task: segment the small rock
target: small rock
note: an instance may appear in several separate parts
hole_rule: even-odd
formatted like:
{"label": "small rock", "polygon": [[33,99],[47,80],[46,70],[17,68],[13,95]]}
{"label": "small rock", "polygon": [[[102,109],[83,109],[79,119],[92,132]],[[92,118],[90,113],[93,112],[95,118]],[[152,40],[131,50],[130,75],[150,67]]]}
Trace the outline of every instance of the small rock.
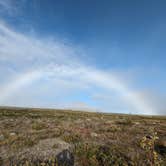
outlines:
{"label": "small rock", "polygon": [[110,121],[106,121],[105,124],[109,125],[114,123],[112,122],[114,121],[108,120]]}
{"label": "small rock", "polygon": [[93,137],[97,137],[99,135],[96,133],[92,132],[91,135]]}
{"label": "small rock", "polygon": [[135,125],[139,125],[141,123],[139,122],[135,122]]}
{"label": "small rock", "polygon": [[90,122],[92,120],[88,118],[86,120]]}
{"label": "small rock", "polygon": [[3,141],[5,139],[4,135],[1,134],[0,137],[0,141]]}
{"label": "small rock", "polygon": [[10,136],[15,136],[17,134],[13,132],[12,133],[11,131]]}

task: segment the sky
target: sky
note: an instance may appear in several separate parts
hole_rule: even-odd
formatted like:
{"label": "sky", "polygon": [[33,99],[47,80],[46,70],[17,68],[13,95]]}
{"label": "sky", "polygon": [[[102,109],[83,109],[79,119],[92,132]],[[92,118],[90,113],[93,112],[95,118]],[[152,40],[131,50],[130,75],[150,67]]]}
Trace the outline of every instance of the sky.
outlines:
{"label": "sky", "polygon": [[166,73],[166,9],[166,1],[162,0],[75,0],[14,0],[0,0],[0,101],[0,105],[5,106],[37,107],[48,108],[67,108],[101,112],[120,113],[138,114],[159,115],[166,115]]}

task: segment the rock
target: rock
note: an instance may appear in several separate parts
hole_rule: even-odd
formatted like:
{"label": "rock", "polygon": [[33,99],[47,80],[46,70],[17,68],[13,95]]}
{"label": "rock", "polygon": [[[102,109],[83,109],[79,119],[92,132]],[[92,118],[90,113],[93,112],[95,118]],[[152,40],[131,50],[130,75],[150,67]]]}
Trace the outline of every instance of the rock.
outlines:
{"label": "rock", "polygon": [[139,122],[135,122],[135,125],[139,125],[141,123]]}
{"label": "rock", "polygon": [[67,150],[64,150],[57,155],[56,157],[58,165],[59,166],[74,166],[74,156],[70,151],[66,149]]}
{"label": "rock", "polygon": [[15,136],[17,134],[13,132],[12,133],[11,131],[10,136]]}
{"label": "rock", "polygon": [[[31,160],[27,160],[29,161],[28,165],[39,165],[43,166],[41,165],[46,166],[74,166],[74,155],[67,149],[64,150],[57,154],[53,156],[49,159],[47,158],[48,159],[41,158],[35,159],[35,158]],[[18,162],[17,165],[26,165],[27,158],[24,158]]]}
{"label": "rock", "polygon": [[[70,148],[70,144],[67,143],[59,139],[55,138],[49,138],[51,139],[47,138],[49,139],[41,140],[40,139],[39,143],[32,147],[29,152],[33,155],[38,154],[37,156],[39,157],[39,155],[42,160],[44,157],[48,158],[50,156],[54,156],[54,154],[58,154],[63,151],[63,150],[68,149]],[[56,144],[58,147],[57,149],[53,149],[51,148],[50,150],[50,147],[54,147],[52,146]]]}
{"label": "rock", "polygon": [[3,141],[5,138],[3,134],[1,134],[0,137],[0,141]]}
{"label": "rock", "polygon": [[99,135],[96,133],[92,132],[91,135],[93,137],[97,137]]}
{"label": "rock", "polygon": [[[27,161],[31,161],[30,165],[42,165],[40,164],[45,163],[49,166],[55,165],[57,164],[57,166],[73,166],[72,163],[73,160],[74,163],[74,159],[72,160],[72,154],[70,151],[71,145],[62,140],[58,138],[49,138],[47,139],[41,140],[36,144],[33,146],[28,148],[26,147],[16,154],[14,154],[13,163],[13,165],[25,165],[26,160]],[[63,163],[63,161],[69,161],[69,164],[71,165],[62,165],[56,163],[56,161],[60,163]],[[64,160],[61,161],[59,158],[56,157],[59,157]],[[51,148],[55,146],[57,148]],[[51,162],[50,160],[51,158]]]}
{"label": "rock", "polygon": [[106,125],[110,125],[114,123],[112,120],[109,120],[105,122]]}
{"label": "rock", "polygon": [[85,120],[90,122],[92,120],[88,118]]}

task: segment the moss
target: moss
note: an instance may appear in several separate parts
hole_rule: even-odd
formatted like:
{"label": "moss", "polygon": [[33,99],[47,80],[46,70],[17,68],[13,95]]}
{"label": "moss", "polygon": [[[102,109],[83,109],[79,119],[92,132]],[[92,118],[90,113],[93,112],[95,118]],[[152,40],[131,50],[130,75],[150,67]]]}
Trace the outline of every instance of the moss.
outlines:
{"label": "moss", "polygon": [[37,130],[41,130],[46,128],[46,125],[43,123],[38,122],[34,122],[32,125],[32,129]]}
{"label": "moss", "polygon": [[116,121],[116,124],[123,125],[132,125],[133,123],[132,119],[127,117],[125,119],[119,120]]}
{"label": "moss", "polygon": [[6,140],[5,144],[9,146],[10,148],[14,150],[18,150],[18,149],[26,147],[30,147],[34,146],[37,142],[37,140],[35,138],[27,136],[21,136],[17,135],[19,136],[15,135],[17,136],[10,137]]}
{"label": "moss", "polygon": [[63,135],[62,138],[64,141],[70,143],[75,144],[81,142],[82,142],[82,138],[79,134],[75,134],[74,133],[67,135]]}

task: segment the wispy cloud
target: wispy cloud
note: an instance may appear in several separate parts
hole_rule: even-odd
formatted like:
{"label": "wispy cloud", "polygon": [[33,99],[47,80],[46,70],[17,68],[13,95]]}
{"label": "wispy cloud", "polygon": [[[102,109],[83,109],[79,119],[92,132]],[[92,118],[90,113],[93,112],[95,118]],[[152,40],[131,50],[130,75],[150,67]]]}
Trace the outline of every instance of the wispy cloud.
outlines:
{"label": "wispy cloud", "polygon": [[19,6],[25,1],[23,0],[18,0],[20,1],[12,0],[0,0],[0,7],[1,11],[0,9],[1,12],[0,13],[5,13],[9,15],[14,15],[19,11],[17,10],[21,7]]}
{"label": "wispy cloud", "polygon": [[[32,89],[37,91],[38,87],[41,86],[43,87],[38,94],[37,97],[41,98],[41,95],[46,96],[48,100],[52,101],[55,96],[50,97],[43,88],[47,86],[47,90],[51,93],[55,92],[57,96],[62,99],[61,102],[65,104],[65,100],[63,100],[64,94],[68,91],[71,95],[71,99],[73,93],[83,89],[89,94],[93,96],[100,88],[104,90],[99,92],[103,95],[105,90],[111,95],[116,93],[119,98],[116,98],[116,102],[122,105],[126,108],[125,104],[132,107],[126,107],[129,109],[128,112],[148,114],[152,114],[159,113],[148,103],[146,98],[142,98],[136,91],[128,87],[128,85],[124,79],[121,79],[114,73],[109,72],[94,68],[93,66],[87,66],[83,61],[79,60],[79,56],[77,47],[72,45],[71,43],[67,43],[62,40],[50,39],[41,38],[30,35],[22,34],[14,31],[9,27],[2,22],[0,22],[0,65],[3,66],[3,71],[0,71],[0,75],[5,75],[9,68],[14,71],[11,75],[7,75],[4,80],[0,80],[0,89],[2,93],[0,100],[0,104],[4,105],[7,104],[13,104],[12,96],[21,96],[21,103],[17,102],[14,104],[25,106],[28,102],[30,107],[33,104],[27,100],[28,93],[32,93]],[[39,106],[44,106],[41,99],[39,101]],[[31,85],[27,92],[26,89],[31,83]],[[78,102],[79,99],[76,101],[81,104],[83,101]],[[109,104],[111,109],[111,103],[107,102]],[[30,96],[33,98],[33,95]]]}
{"label": "wispy cloud", "polygon": [[7,0],[3,1],[5,0],[0,0],[0,6],[5,9],[8,10],[12,8],[12,1],[11,0]]}
{"label": "wispy cloud", "polygon": [[0,23],[0,32],[1,42],[0,40],[1,47],[0,51],[1,55],[0,60],[5,62],[9,61],[13,63],[13,66],[15,63],[17,67],[21,66],[21,67],[27,64],[28,66],[29,67],[43,65],[44,63],[47,64],[52,62],[55,64],[59,64],[66,63],[66,61],[63,60],[66,59],[68,64],[73,63],[74,63],[73,58],[71,60],[68,56],[72,55],[72,57],[76,54],[74,49],[68,45],[62,42],[54,40],[54,41],[46,39],[37,39],[31,36],[27,37],[24,35],[15,32],[10,30],[9,28],[2,23]]}
{"label": "wispy cloud", "polygon": [[22,14],[22,10],[23,11],[25,6],[28,1],[26,0],[0,0],[0,14],[5,15],[3,16],[8,16],[13,17],[20,16]]}

